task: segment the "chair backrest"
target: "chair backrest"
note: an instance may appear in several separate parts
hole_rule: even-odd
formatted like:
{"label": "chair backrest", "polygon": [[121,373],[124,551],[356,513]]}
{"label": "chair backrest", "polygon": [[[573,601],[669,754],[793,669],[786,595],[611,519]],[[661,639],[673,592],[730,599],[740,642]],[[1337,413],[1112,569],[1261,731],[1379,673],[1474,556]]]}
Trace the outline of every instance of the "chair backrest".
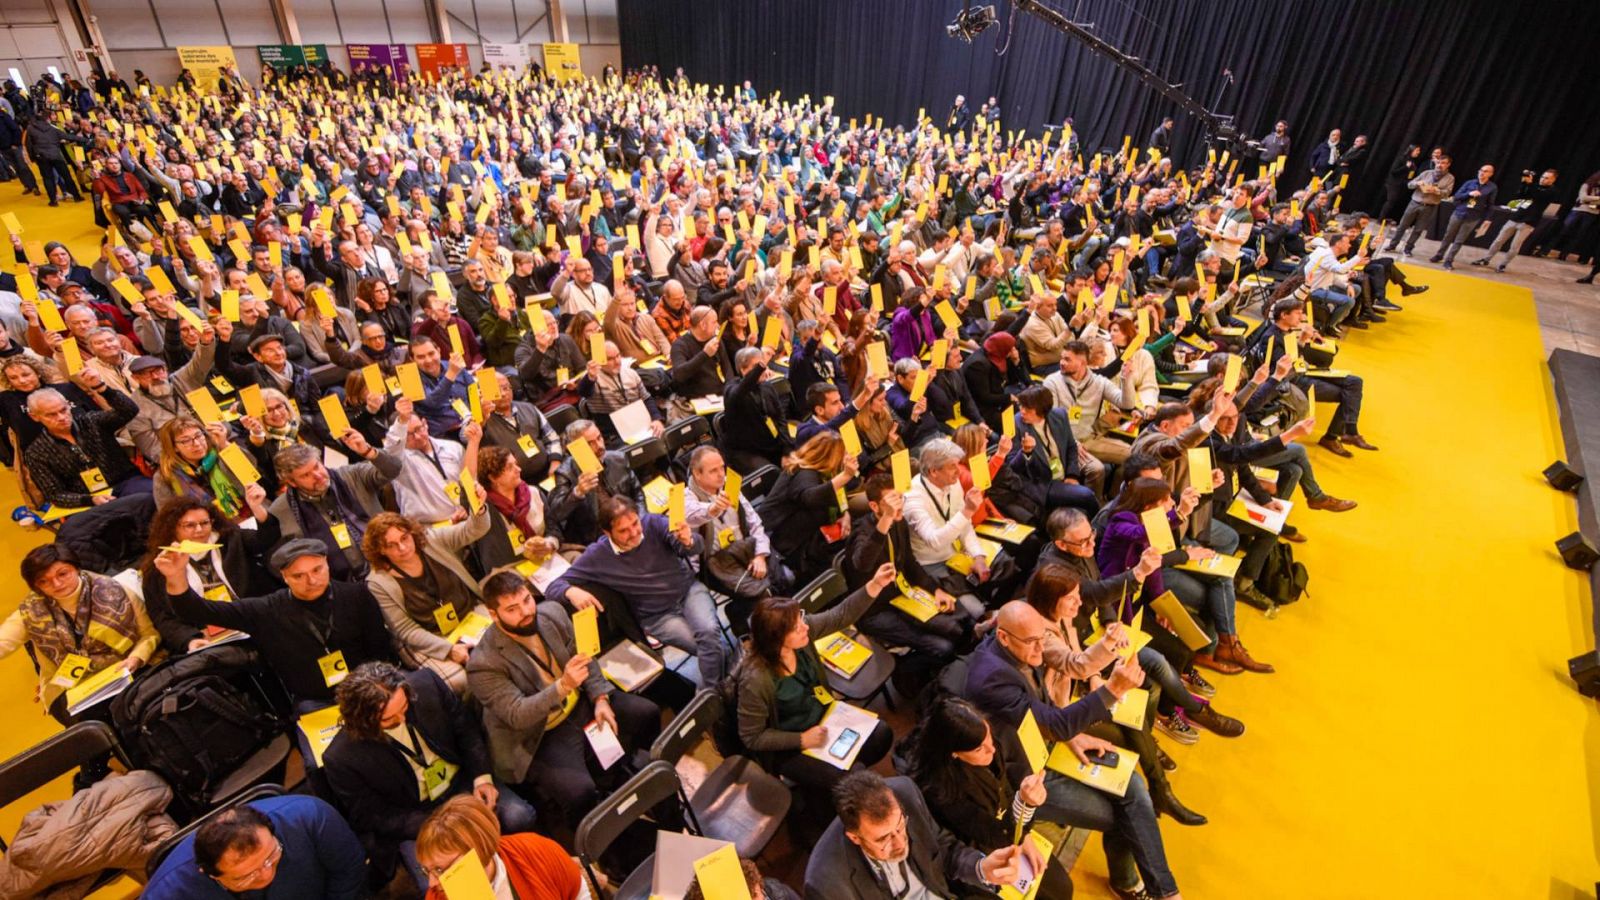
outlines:
{"label": "chair backrest", "polygon": [[757,469],[746,476],[742,484],[741,493],[743,497],[752,501],[765,496],[776,482],[781,472],[777,466],[767,465]]}
{"label": "chair backrest", "polygon": [[645,473],[649,472],[660,473],[662,469],[662,462],[669,458],[666,444],[659,438],[651,438],[643,442],[627,446],[624,451],[624,455],[631,469],[636,473]]}
{"label": "chair backrest", "polygon": [[726,413],[724,412],[717,412],[713,417],[711,421],[712,429],[713,433],[719,438],[723,435],[723,423]]}
{"label": "chair backrest", "polygon": [[652,761],[612,794],[597,804],[581,821],[576,831],[574,842],[581,861],[588,870],[593,883],[592,868],[611,844],[633,824],[642,819],[661,802],[680,797],[681,785],[674,766],[664,761]]}
{"label": "chair backrest", "polygon": [[103,722],[85,720],[33,746],[0,764],[0,807],[7,806],[63,775],[108,753],[112,754],[125,766],[132,767],[112,728]]}
{"label": "chair backrest", "polygon": [[720,718],[724,712],[721,698],[715,691],[706,690],[698,692],[695,696],[668,725],[650,748],[651,759],[674,764],[693,749],[700,739]]}
{"label": "chair backrest", "polygon": [[845,593],[846,586],[842,574],[836,569],[831,569],[819,576],[806,586],[796,591],[793,596],[805,614],[813,614],[826,608]]}
{"label": "chair backrest", "polygon": [[560,404],[544,414],[547,421],[554,430],[560,435],[568,424],[580,418],[578,410],[570,404]]}
{"label": "chair backrest", "polygon": [[710,437],[711,431],[710,423],[702,416],[694,415],[666,425],[663,435],[669,455],[675,456],[683,449],[702,442]]}
{"label": "chair backrest", "polygon": [[161,842],[147,860],[145,870],[147,880],[157,871],[164,860],[182,841],[194,833],[207,822],[225,811],[261,799],[280,796],[284,793],[282,786],[274,784],[260,784],[247,789],[222,805],[191,822]]}

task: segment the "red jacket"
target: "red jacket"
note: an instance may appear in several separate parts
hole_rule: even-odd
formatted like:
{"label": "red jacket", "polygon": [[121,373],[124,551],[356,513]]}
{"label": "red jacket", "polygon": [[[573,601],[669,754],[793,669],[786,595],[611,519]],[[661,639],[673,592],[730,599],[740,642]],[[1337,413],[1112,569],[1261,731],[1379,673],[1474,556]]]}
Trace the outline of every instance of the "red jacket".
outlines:
{"label": "red jacket", "polygon": [[115,175],[104,173],[95,179],[92,186],[93,192],[105,195],[112,204],[148,202],[148,194],[139,179],[126,169]]}

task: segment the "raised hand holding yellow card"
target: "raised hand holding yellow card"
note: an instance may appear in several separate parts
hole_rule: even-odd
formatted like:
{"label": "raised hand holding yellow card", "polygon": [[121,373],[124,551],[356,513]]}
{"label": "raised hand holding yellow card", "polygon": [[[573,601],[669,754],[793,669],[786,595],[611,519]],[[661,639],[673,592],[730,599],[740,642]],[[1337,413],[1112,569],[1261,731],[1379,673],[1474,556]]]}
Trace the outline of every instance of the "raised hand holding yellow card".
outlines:
{"label": "raised hand holding yellow card", "polygon": [[1188,449],[1187,454],[1189,466],[1190,484],[1198,493],[1204,494],[1212,493],[1213,469],[1210,448],[1202,446]]}
{"label": "raised hand holding yellow card", "polygon": [[260,482],[261,478],[260,474],[248,455],[236,444],[229,443],[219,451],[219,458],[240,483],[246,485]]}
{"label": "raised hand holding yellow card", "polygon": [[596,474],[602,471],[602,465],[586,439],[580,437],[567,444],[568,453],[577,464],[582,474]]}

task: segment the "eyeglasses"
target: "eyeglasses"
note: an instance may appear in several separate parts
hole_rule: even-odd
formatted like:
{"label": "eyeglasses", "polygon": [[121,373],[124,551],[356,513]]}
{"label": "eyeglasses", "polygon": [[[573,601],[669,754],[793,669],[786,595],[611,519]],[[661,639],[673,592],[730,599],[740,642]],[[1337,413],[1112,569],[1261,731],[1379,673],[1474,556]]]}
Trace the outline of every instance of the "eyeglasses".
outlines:
{"label": "eyeglasses", "polygon": [[253,883],[271,871],[281,861],[284,849],[280,841],[274,838],[275,849],[263,862],[260,866],[249,872],[226,876],[213,876],[213,880],[225,886],[232,885],[243,885]]}
{"label": "eyeglasses", "polygon": [[898,823],[881,837],[874,839],[868,839],[858,833],[857,837],[861,837],[863,846],[880,853],[886,852],[891,845],[895,837],[906,835],[907,821],[902,811],[897,822]]}
{"label": "eyeglasses", "polygon": [[185,435],[179,436],[174,438],[174,445],[188,445],[202,443],[206,442],[206,434],[203,432],[192,432]]}
{"label": "eyeglasses", "polygon": [[1091,531],[1088,535],[1080,539],[1075,539],[1068,537],[1063,537],[1063,541],[1070,546],[1086,546],[1093,543],[1095,539],[1095,534]]}
{"label": "eyeglasses", "polygon": [[425,875],[433,879],[440,879],[447,870],[453,866],[465,854],[459,854],[452,858],[449,863],[441,866],[432,866],[422,865],[421,870]]}

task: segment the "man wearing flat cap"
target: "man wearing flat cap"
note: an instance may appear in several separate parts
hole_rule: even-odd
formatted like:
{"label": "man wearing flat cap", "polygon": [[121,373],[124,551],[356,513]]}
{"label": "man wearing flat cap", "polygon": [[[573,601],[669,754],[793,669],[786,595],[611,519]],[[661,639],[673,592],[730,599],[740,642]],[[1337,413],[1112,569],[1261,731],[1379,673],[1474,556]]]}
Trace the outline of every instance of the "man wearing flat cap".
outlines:
{"label": "man wearing flat cap", "polygon": [[187,555],[167,549],[156,557],[155,566],[164,575],[171,608],[184,621],[196,627],[214,625],[240,630],[252,636],[264,659],[289,690],[300,713],[334,703],[334,687],[352,670],[366,661],[397,661],[381,611],[364,582],[330,581],[327,546],[319,540],[298,537],[281,544],[269,562],[288,587],[261,596],[240,598],[230,602],[208,601],[195,592],[187,580]]}

